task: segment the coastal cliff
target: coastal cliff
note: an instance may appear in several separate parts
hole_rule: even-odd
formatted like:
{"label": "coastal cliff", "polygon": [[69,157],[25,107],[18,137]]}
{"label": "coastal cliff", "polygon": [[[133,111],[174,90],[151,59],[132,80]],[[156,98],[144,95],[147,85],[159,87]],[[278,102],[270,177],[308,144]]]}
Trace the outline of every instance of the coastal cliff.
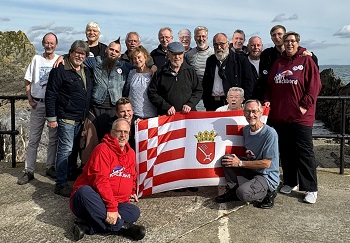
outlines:
{"label": "coastal cliff", "polygon": [[36,53],[34,46],[28,39],[26,35],[21,31],[16,32],[14,31],[1,32],[0,30],[0,75],[1,95],[14,95],[25,94],[24,87],[24,80],[23,78],[27,67],[33,57]]}

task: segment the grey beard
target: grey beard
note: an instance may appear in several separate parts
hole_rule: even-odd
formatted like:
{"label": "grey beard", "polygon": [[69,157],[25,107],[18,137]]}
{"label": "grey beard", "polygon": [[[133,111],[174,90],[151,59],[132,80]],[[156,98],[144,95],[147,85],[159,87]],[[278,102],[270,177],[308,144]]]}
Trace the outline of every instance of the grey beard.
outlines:
{"label": "grey beard", "polygon": [[225,58],[226,60],[226,58],[229,54],[229,49],[225,50],[221,53],[219,53],[215,52],[215,54],[216,58],[220,61],[223,61]]}

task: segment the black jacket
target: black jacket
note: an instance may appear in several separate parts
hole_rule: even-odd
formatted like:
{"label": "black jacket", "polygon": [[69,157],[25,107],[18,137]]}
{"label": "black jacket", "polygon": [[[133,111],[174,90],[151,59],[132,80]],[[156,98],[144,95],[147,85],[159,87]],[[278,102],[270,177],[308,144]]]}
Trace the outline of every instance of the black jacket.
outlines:
{"label": "black jacket", "polygon": [[[107,47],[108,46],[100,42],[98,42],[98,45],[94,47],[90,47],[90,52],[92,52],[96,58],[97,55],[98,56],[105,56],[105,51]],[[88,43],[87,40],[86,42]]]}
{"label": "black jacket", "polygon": [[161,68],[167,63],[168,59],[165,52],[162,49],[162,47],[159,43],[159,46],[150,53],[150,54],[153,59],[154,65],[159,69]]}
{"label": "black jacket", "polygon": [[[244,55],[234,53],[232,50],[229,50],[229,54],[228,59],[226,64],[225,73],[226,78],[223,81],[223,86],[225,97],[230,87],[240,87],[244,89],[244,96],[245,100],[249,99],[251,98],[254,86],[254,80],[252,71],[251,64],[246,56]],[[215,71],[217,64],[217,59],[215,53],[207,59],[205,71],[203,78],[203,98],[204,106],[213,100],[211,98],[213,87],[214,81]]]}
{"label": "black jacket", "polygon": [[84,66],[84,70],[86,78],[86,89],[82,79],[78,73],[70,67],[66,60],[66,65],[60,64],[57,68],[53,68],[50,72],[45,96],[46,114],[48,121],[55,121],[58,119],[66,119],[78,121],[83,121],[85,118],[89,109],[93,79],[93,76],[88,68]]}
{"label": "black jacket", "polygon": [[200,100],[202,95],[202,88],[201,84],[198,79],[196,72],[184,61],[180,68],[178,73],[173,72],[170,67],[170,62],[165,66],[157,71],[154,75],[148,88],[148,95],[149,99],[152,103],[157,109],[158,115],[162,115],[167,114],[167,112],[173,105],[176,111],[181,111],[183,105],[187,105],[191,107],[191,110],[195,110],[196,106]]}

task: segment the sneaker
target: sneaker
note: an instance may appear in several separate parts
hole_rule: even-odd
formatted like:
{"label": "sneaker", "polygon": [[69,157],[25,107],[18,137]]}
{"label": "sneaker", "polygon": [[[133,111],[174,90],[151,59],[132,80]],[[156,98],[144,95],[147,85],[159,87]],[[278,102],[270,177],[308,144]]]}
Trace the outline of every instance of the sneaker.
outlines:
{"label": "sneaker", "polygon": [[34,178],[34,173],[32,172],[26,172],[21,176],[23,177],[18,178],[17,183],[17,184],[22,185],[29,183],[29,181],[33,180]]}
{"label": "sneaker", "polygon": [[288,185],[284,185],[280,188],[280,192],[284,194],[289,194],[293,191],[296,191],[298,188],[298,186],[296,186],[292,187]]}
{"label": "sneaker", "polygon": [[52,166],[51,167],[46,169],[46,175],[52,177],[50,178],[56,179],[56,173],[55,168],[56,167]]}
{"label": "sneaker", "polygon": [[317,197],[317,191],[313,192],[306,192],[305,196],[303,201],[307,203],[312,204],[316,203]]}
{"label": "sneaker", "polygon": [[64,197],[70,197],[71,191],[72,193],[72,189],[68,184],[65,184],[61,185],[56,185],[55,188],[54,192],[55,194],[60,195]]}
{"label": "sneaker", "polygon": [[236,193],[236,189],[238,188],[237,186],[235,187],[231,189],[230,189],[223,194],[219,196],[215,197],[215,201],[218,203],[223,203],[233,201],[239,201],[241,200],[237,197]]}
{"label": "sneaker", "polygon": [[277,195],[277,191],[275,190],[271,192],[269,190],[268,192],[264,199],[263,200],[260,204],[259,207],[263,209],[271,209],[274,205],[274,200]]}

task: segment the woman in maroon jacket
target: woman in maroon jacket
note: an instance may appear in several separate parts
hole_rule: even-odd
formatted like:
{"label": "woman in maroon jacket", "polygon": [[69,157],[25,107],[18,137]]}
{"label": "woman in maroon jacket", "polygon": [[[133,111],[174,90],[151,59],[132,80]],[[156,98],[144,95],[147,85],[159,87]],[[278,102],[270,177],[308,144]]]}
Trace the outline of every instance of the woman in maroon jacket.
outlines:
{"label": "woman in maroon jacket", "polygon": [[283,178],[284,184],[280,191],[281,193],[288,194],[297,189],[299,183],[299,191],[306,191],[304,202],[311,203],[315,203],[317,198],[317,183],[316,164],[314,156],[312,136],[312,128],[315,118],[316,101],[322,85],[321,84],[319,71],[316,65],[310,56],[303,56],[304,48],[299,48],[300,34],[293,32],[287,32],[283,37],[285,49],[282,55],[274,64],[270,72],[265,105],[270,105],[269,121],[276,130],[279,136],[280,158],[283,171]]}

